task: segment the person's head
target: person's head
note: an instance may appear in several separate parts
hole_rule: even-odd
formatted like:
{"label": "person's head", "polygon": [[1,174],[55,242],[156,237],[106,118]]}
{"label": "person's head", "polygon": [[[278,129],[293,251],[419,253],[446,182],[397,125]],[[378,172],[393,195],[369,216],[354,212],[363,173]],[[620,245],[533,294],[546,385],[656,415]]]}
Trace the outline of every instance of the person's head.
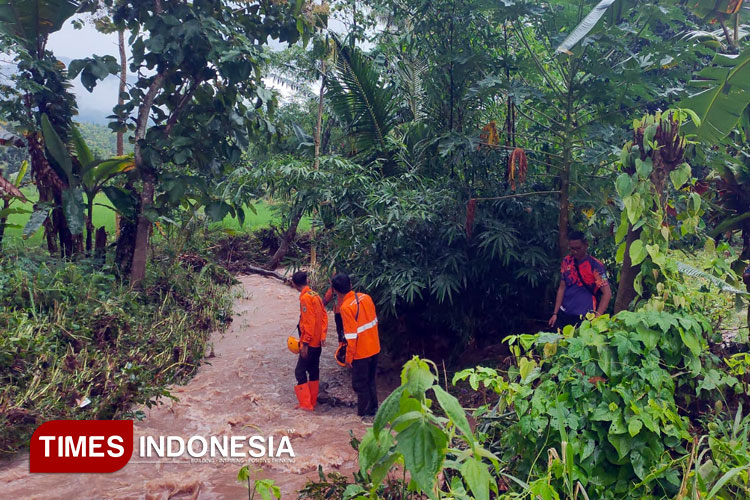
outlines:
{"label": "person's head", "polygon": [[307,285],[307,273],[303,271],[296,271],[292,276],[292,281],[296,289],[300,291]]}
{"label": "person's head", "polygon": [[568,234],[569,246],[569,251],[571,256],[580,261],[585,257],[588,251],[588,243],[584,234],[580,231],[573,231]]}
{"label": "person's head", "polygon": [[351,282],[350,278],[347,274],[343,273],[338,273],[332,277],[331,282],[333,289],[337,294],[344,295],[351,290]]}

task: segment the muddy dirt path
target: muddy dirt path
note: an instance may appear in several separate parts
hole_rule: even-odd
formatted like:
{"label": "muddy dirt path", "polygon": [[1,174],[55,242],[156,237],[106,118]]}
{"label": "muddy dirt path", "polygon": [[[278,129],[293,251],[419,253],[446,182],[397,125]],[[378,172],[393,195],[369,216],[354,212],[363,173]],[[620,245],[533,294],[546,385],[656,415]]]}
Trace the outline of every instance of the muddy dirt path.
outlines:
{"label": "muddy dirt path", "polygon": [[[273,479],[282,489],[282,499],[296,499],[296,493],[309,478],[316,478],[319,463],[326,472],[337,471],[349,477],[356,466],[356,454],[350,445],[349,429],[359,438],[366,430],[351,407],[319,404],[314,413],[296,409],[294,366],[296,359],[285,347],[285,340],[296,325],[299,315],[297,292],[275,280],[254,276],[240,277],[242,295],[235,302],[233,323],[224,334],[215,333],[213,337],[215,356],[207,361],[187,385],[174,387],[171,394],[180,399],[149,409],[143,408],[147,416],[142,422],[135,422],[133,455],[126,468],[111,474],[29,474],[28,453],[20,453],[9,462],[0,464],[0,498],[17,499],[202,499],[247,499],[247,487],[235,481],[242,463],[225,462],[191,463],[189,459],[145,459],[139,457],[139,436],[181,436],[186,440],[193,435],[210,436],[288,435],[295,454],[294,462],[286,463],[270,460],[249,465],[257,470],[255,477]],[[346,402],[354,400],[348,371],[335,364],[333,353],[336,337],[332,314],[327,344],[321,358],[321,383],[329,383],[329,394]]]}

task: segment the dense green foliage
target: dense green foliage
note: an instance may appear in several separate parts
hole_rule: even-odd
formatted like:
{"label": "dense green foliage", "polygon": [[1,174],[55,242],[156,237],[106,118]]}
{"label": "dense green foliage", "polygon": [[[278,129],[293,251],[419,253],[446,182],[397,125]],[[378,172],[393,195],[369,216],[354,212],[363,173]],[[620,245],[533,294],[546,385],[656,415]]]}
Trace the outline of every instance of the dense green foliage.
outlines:
{"label": "dense green foliage", "polygon": [[167,260],[152,269],[143,292],[133,290],[115,278],[111,272],[97,270],[93,262],[67,263],[33,256],[9,255],[2,260],[3,273],[0,277],[0,322],[4,333],[0,338],[0,370],[3,388],[0,394],[0,418],[3,430],[0,434],[0,453],[9,453],[24,445],[35,428],[42,422],[52,419],[103,419],[133,417],[131,406],[144,403],[150,406],[157,397],[169,396],[166,386],[189,378],[201,363],[209,334],[229,320],[231,308],[227,286],[232,277],[211,263],[200,269],[182,265],[178,260]]}
{"label": "dense green foliage", "polygon": [[[116,135],[107,127],[99,124],[82,122],[76,123],[85,141],[89,146],[92,152],[97,159],[105,159],[116,155]],[[128,154],[133,152],[133,146],[126,137],[124,141],[124,153]]]}

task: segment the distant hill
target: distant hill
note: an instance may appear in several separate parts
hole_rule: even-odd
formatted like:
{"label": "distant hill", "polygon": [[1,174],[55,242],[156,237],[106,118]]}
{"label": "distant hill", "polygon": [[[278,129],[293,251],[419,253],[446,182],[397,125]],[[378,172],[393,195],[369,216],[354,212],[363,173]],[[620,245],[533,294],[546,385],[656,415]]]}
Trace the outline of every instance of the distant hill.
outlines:
{"label": "distant hill", "polygon": [[[86,142],[94,155],[99,158],[107,158],[116,155],[116,134],[106,126],[99,124],[82,122],[84,123],[77,123]],[[133,145],[129,143],[127,135],[124,141],[124,154],[133,153]]]}

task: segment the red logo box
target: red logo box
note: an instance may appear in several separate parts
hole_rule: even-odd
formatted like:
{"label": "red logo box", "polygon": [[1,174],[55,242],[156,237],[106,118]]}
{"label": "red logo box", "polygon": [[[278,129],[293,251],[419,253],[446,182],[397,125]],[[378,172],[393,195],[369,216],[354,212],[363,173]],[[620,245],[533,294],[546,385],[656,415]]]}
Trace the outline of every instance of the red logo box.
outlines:
{"label": "red logo box", "polygon": [[129,420],[53,420],[45,423],[38,427],[32,436],[30,446],[30,473],[108,473],[117,471],[126,465],[132,456],[133,448],[133,422]]}

